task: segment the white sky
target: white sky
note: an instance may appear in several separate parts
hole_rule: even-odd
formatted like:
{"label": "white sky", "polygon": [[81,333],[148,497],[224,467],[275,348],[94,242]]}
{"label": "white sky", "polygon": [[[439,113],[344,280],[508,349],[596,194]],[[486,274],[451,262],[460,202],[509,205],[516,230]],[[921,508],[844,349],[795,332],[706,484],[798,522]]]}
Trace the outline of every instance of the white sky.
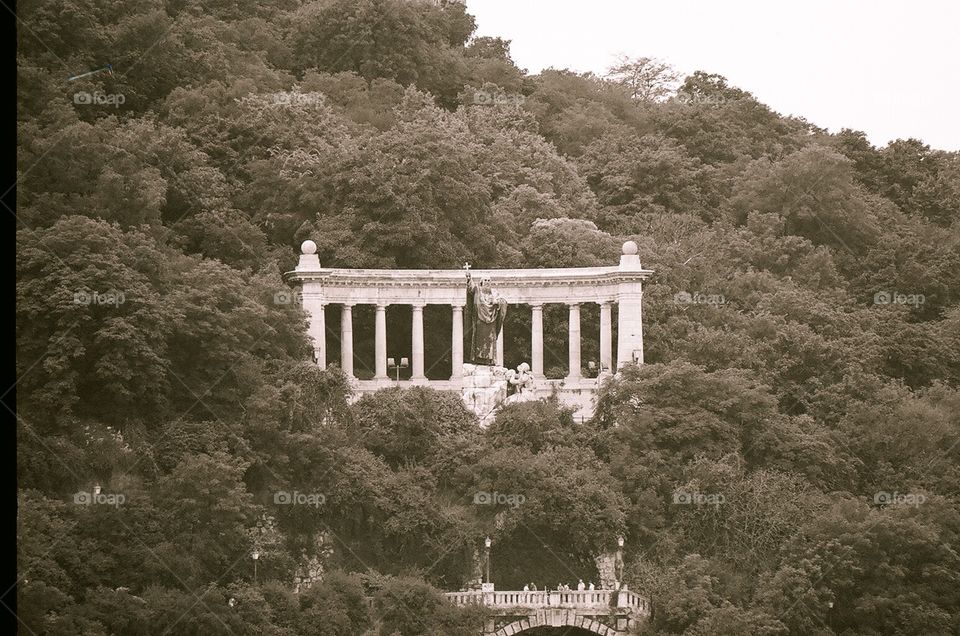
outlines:
{"label": "white sky", "polygon": [[865,131],[872,143],[883,146],[892,139],[916,137],[936,148],[960,151],[960,3],[956,0],[808,0],[790,3],[774,0],[467,0],[468,11],[477,17],[478,34],[512,39],[511,54],[519,66],[534,74],[548,67],[603,73],[619,53],[663,59],[685,74],[698,70],[722,74],[734,86],[748,91],[781,114],[800,116],[833,132],[846,127]]}

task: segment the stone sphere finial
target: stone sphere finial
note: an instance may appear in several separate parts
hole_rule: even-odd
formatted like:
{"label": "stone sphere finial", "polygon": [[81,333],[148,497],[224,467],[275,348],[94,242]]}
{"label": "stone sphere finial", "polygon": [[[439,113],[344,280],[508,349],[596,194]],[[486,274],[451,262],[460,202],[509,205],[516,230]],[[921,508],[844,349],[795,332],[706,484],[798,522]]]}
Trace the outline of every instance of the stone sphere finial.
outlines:
{"label": "stone sphere finial", "polygon": [[627,240],[629,241],[624,242],[622,248],[622,254],[627,255],[636,255],[638,252],[638,246],[636,242],[631,240]]}
{"label": "stone sphere finial", "polygon": [[315,242],[309,239],[304,241],[301,245],[301,250],[302,254],[307,255],[311,255],[316,254],[317,250],[317,246]]}

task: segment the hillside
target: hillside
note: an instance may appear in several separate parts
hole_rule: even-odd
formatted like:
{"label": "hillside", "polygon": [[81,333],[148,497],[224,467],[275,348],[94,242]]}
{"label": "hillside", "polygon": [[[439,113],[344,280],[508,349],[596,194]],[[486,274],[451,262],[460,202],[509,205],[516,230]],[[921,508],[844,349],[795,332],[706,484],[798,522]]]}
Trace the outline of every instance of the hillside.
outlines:
{"label": "hillside", "polygon": [[[461,3],[366,0],[268,1],[40,0],[21,7],[18,48],[17,331],[19,618],[26,633],[39,635],[477,635],[484,616],[445,604],[438,592],[458,590],[473,577],[485,536],[493,537],[492,577],[501,590],[599,580],[597,560],[625,537],[623,581],[653,599],[654,617],[638,634],[960,634],[960,183],[960,156],[908,138],[875,148],[857,129],[832,134],[802,119],[781,116],[719,75],[699,71],[683,78],[641,57],[602,77],[551,68],[533,76],[516,67],[507,40],[473,37],[475,22]],[[424,389],[386,390],[349,404],[345,376],[310,364],[305,318],[297,304],[277,300],[303,240],[310,238],[325,265],[378,268],[567,267],[615,264],[624,240],[637,241],[643,264],[656,272],[644,293],[646,365],[629,367],[603,389],[594,419],[581,423],[551,401],[506,407],[485,431],[455,395]],[[565,312],[545,312],[547,375],[565,365]],[[356,357],[373,356],[373,318],[357,309]],[[529,325],[521,316],[506,333],[513,351],[529,351]],[[450,332],[427,330],[428,350],[446,350]],[[500,505],[474,505],[477,492],[514,496]],[[598,331],[599,308],[583,310],[583,332]],[[390,330],[409,341],[409,319],[395,313]],[[683,503],[698,494],[714,496],[711,506]],[[583,364],[597,356],[597,344],[584,342]],[[302,505],[286,505],[277,493],[298,493]]]}

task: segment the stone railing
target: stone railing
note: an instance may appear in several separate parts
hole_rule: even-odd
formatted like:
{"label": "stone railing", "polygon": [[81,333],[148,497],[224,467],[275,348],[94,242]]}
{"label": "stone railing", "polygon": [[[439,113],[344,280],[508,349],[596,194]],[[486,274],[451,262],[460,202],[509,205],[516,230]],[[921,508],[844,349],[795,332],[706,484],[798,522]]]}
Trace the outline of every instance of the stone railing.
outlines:
{"label": "stone railing", "polygon": [[446,598],[456,605],[480,604],[495,608],[510,608],[515,607],[534,608],[593,609],[613,607],[645,614],[649,614],[649,600],[630,590],[571,590],[569,591],[496,591],[492,592],[476,591],[445,593]]}

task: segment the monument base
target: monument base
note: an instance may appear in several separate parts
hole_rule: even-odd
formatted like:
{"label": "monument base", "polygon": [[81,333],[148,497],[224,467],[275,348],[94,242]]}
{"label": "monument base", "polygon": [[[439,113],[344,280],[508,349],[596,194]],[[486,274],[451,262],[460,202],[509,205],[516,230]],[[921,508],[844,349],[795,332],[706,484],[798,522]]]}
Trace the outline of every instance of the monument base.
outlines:
{"label": "monument base", "polygon": [[494,421],[496,409],[507,399],[508,385],[508,370],[500,366],[476,365],[464,362],[461,394],[465,403],[477,416],[482,428],[488,427]]}
{"label": "monument base", "polygon": [[[531,385],[522,387],[519,392],[510,394],[510,384],[511,370],[496,366],[463,364],[463,373],[448,380],[430,380],[426,386],[435,390],[450,391],[460,395],[466,407],[477,414],[481,426],[485,428],[493,422],[497,409],[510,404],[554,397],[562,404],[573,409],[575,422],[584,422],[594,415],[594,400],[601,383],[610,374],[604,374],[601,378],[557,379],[535,378]],[[350,378],[351,394],[347,401],[352,403],[364,395],[392,387],[411,388],[417,385],[413,380],[370,379],[364,380]]]}

